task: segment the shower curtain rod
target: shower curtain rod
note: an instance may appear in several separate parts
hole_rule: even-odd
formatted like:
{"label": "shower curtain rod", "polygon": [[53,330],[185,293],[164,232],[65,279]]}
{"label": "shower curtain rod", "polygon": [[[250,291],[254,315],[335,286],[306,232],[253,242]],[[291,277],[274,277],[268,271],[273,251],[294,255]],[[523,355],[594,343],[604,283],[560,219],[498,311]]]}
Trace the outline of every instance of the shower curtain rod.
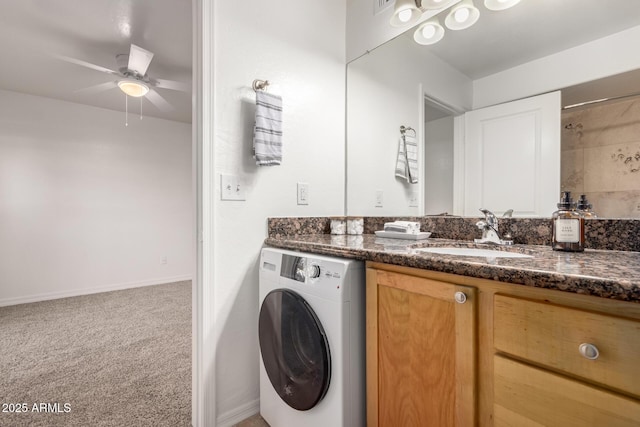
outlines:
{"label": "shower curtain rod", "polygon": [[624,99],[633,97],[640,96],[640,92],[615,97],[611,97],[588,101],[583,102],[570,105],[563,107],[562,110],[565,110],[579,107],[587,105],[595,104],[608,101]]}

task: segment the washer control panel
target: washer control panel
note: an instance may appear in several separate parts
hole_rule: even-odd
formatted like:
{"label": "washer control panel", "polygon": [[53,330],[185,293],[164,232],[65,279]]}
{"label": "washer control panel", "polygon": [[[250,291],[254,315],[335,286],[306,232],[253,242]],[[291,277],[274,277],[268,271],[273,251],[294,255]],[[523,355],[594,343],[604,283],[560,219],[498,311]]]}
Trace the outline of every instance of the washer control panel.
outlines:
{"label": "washer control panel", "polygon": [[314,279],[341,279],[343,275],[342,271],[344,267],[340,264],[331,263],[283,253],[280,274],[280,276],[289,279],[304,283]]}

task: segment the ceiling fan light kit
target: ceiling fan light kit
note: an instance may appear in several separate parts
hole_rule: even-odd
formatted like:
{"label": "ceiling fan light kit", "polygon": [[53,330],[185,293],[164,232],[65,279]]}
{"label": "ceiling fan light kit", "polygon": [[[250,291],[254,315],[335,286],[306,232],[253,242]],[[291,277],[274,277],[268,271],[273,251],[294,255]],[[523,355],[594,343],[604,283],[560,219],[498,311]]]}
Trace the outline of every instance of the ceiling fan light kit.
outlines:
{"label": "ceiling fan light kit", "polygon": [[[394,11],[390,21],[391,26],[399,27],[412,25],[420,20],[423,11],[441,9],[430,20],[420,25],[414,32],[414,39],[416,43],[423,45],[435,44],[444,37],[444,28],[436,17],[445,10],[450,9],[444,21],[446,27],[451,30],[462,30],[470,27],[478,21],[481,11],[474,5],[473,0],[463,0],[456,3],[456,0],[396,0]],[[522,0],[484,0],[484,7],[491,11],[501,11],[513,7]]]}
{"label": "ceiling fan light kit", "polygon": [[128,96],[137,97],[142,97],[146,95],[149,91],[149,87],[145,84],[139,81],[131,79],[125,79],[117,82],[118,87]]}
{"label": "ceiling fan light kit", "polygon": [[117,87],[125,94],[125,125],[127,124],[126,117],[128,113],[128,104],[127,100],[129,96],[139,98],[142,106],[142,98],[144,97],[160,111],[169,112],[175,109],[159,94],[157,89],[165,89],[178,91],[189,92],[191,88],[187,84],[177,81],[149,77],[147,71],[154,56],[153,53],[131,43],[129,54],[119,54],[115,56],[118,71],[113,70],[81,60],[61,55],[52,55],[64,61],[96,71],[102,72],[117,77],[117,80],[103,83],[75,91],[80,93],[91,94]]}

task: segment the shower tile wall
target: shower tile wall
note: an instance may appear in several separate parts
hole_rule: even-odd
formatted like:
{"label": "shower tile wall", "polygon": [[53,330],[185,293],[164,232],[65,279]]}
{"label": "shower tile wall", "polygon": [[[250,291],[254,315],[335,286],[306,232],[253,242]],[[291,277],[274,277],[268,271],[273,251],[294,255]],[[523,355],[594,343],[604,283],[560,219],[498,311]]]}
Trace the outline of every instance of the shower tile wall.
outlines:
{"label": "shower tile wall", "polygon": [[581,194],[586,194],[598,216],[617,218],[640,218],[640,96],[630,99],[562,112],[561,167],[561,188],[573,192],[575,200]]}

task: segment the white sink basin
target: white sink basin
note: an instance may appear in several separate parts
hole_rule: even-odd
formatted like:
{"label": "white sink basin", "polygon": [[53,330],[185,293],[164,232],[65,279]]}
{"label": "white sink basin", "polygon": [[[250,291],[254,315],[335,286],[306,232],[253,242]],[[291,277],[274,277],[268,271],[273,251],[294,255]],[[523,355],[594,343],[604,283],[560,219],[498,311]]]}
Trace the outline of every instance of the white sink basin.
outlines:
{"label": "white sink basin", "polygon": [[418,252],[423,252],[447,255],[495,258],[533,258],[533,256],[521,253],[497,250],[479,248],[459,247],[428,247],[426,248],[420,248],[415,250]]}

